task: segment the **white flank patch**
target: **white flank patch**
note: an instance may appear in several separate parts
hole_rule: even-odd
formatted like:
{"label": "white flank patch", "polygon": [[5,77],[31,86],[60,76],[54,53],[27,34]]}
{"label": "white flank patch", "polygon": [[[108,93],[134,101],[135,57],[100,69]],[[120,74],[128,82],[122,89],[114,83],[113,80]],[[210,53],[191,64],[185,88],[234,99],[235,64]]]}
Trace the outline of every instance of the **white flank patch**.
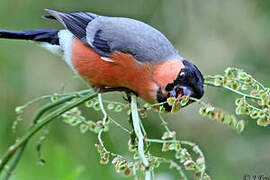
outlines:
{"label": "white flank patch", "polygon": [[41,43],[41,46],[56,55],[57,55],[61,56],[65,62],[69,65],[69,67],[76,72],[74,67],[73,66],[71,60],[71,44],[74,37],[72,33],[67,30],[60,30],[58,33],[60,47],[59,45],[54,45],[47,43]]}
{"label": "white flank patch", "polygon": [[62,56],[62,50],[59,45],[54,45],[44,42],[40,44],[42,47],[54,54],[60,56]]}
{"label": "white flank patch", "polygon": [[74,70],[75,70],[72,64],[71,59],[71,54],[72,52],[71,47],[72,41],[74,37],[72,33],[67,30],[60,30],[58,34],[60,46],[63,51],[63,58],[68,65]]}
{"label": "white flank patch", "polygon": [[101,59],[107,62],[115,62],[111,59],[106,57],[101,57]]}

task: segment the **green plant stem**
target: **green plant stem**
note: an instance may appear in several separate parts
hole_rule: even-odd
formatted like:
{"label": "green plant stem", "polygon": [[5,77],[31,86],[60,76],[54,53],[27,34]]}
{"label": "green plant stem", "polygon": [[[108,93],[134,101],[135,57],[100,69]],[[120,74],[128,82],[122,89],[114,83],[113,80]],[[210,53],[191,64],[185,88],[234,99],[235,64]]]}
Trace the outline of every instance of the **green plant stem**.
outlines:
{"label": "green plant stem", "polygon": [[133,171],[133,175],[135,180],[139,180],[138,176],[136,172],[136,166],[133,166],[132,171]]}
{"label": "green plant stem", "polygon": [[[98,140],[100,144],[103,148],[105,151],[106,152],[111,154],[111,155],[115,157],[117,156],[123,159],[128,160],[122,156],[118,155],[107,150],[103,142],[102,138],[102,134],[104,130],[102,129],[101,129],[98,134]],[[98,93],[98,98],[100,107],[103,114],[104,115],[103,120],[103,124],[105,125],[107,118],[109,118],[107,113],[104,107],[101,93]]]}
{"label": "green plant stem", "polygon": [[145,138],[146,134],[146,130],[145,130],[143,125],[142,122],[143,121],[140,121],[140,125],[142,132]]}
{"label": "green plant stem", "polygon": [[141,129],[140,124],[140,120],[141,122],[138,112],[136,97],[137,96],[133,95],[131,97],[131,107],[132,121],[134,129],[136,136],[138,139],[138,153],[141,160],[146,169],[145,178],[145,180],[150,180],[151,178],[151,172],[149,167],[149,163],[144,153],[144,136]]}
{"label": "green plant stem", "polygon": [[[103,120],[103,125],[105,126],[107,118],[108,118],[108,116],[106,112],[102,101],[102,97],[101,93],[98,93],[98,98],[100,107],[103,114],[104,115]],[[104,145],[101,137],[104,130],[103,131],[103,127],[99,132],[98,134],[98,138],[99,142],[103,148],[107,151]]]}
{"label": "green plant stem", "polygon": [[260,82],[255,79],[252,80],[259,85],[259,87],[260,85],[262,89],[265,90],[265,89],[264,85],[260,83]]}
{"label": "green plant stem", "polygon": [[179,164],[175,162],[172,160],[167,159],[162,157],[157,157],[161,162],[162,163],[169,163],[171,167],[174,167],[179,173],[183,180],[187,180],[187,178]]}
{"label": "green plant stem", "polygon": [[177,171],[178,171],[180,175],[183,179],[183,180],[187,180],[187,178],[182,169],[177,163],[171,160],[170,159],[168,163],[170,163],[172,167],[175,167]]}
{"label": "green plant stem", "polygon": [[247,100],[245,96],[242,98],[244,98],[244,102],[245,102],[247,106],[251,107],[253,109],[257,110],[258,112],[261,111],[262,111],[262,110],[250,104]]}
{"label": "green plant stem", "polygon": [[48,111],[48,110],[53,108],[66,102],[71,100],[72,99],[76,97],[82,96],[91,92],[94,92],[91,90],[84,90],[82,91],[81,91],[75,94],[70,95],[66,97],[62,98],[59,100],[55,102],[51,103],[49,103],[41,108],[40,110],[36,115],[33,121],[33,124],[36,124],[37,122],[44,113]]}
{"label": "green plant stem", "polygon": [[12,174],[12,172],[16,167],[19,161],[21,156],[22,156],[24,150],[28,142],[26,141],[20,148],[16,153],[16,155],[13,159],[13,161],[12,161],[10,166],[9,167],[6,174],[3,178],[3,180],[8,180],[9,178]]}
{"label": "green plant stem", "polygon": [[[24,109],[31,105],[36,103],[42,100],[48,99],[54,96],[54,95],[44,95],[45,96],[38,97],[32,100],[21,106],[19,107],[22,107]],[[77,93],[72,92],[74,93],[69,93],[55,94],[56,95],[55,96],[59,97],[63,97],[73,95]],[[86,91],[90,91],[88,90],[83,90]]]}
{"label": "green plant stem", "polygon": [[39,97],[32,100],[21,106],[19,107],[22,107],[24,109],[31,105],[36,103],[42,100],[51,98],[53,96],[51,95],[45,95],[40,97]]}
{"label": "green plant stem", "polygon": [[[101,129],[98,134],[98,140],[100,144],[103,148],[105,152],[110,154],[111,156],[118,157],[127,161],[129,161],[129,160],[122,156],[112,152],[108,151],[105,146],[103,142],[102,137],[103,129]],[[103,124],[105,125],[107,118],[109,118],[109,117],[104,107],[103,102],[102,96],[101,93],[98,93],[98,99],[101,110],[104,116],[103,119]],[[129,130],[128,130],[123,127],[118,123],[115,120],[114,122],[111,118],[112,122],[113,122],[122,129],[130,134]]]}
{"label": "green plant stem", "polygon": [[124,107],[126,106],[126,104],[119,102],[112,101],[108,100],[104,100],[104,98],[102,101],[103,103],[112,104],[120,105]]}
{"label": "green plant stem", "polygon": [[170,129],[168,128],[167,123],[164,119],[161,113],[162,112],[157,113],[159,114],[159,117],[162,123],[162,124],[167,132],[170,133],[171,133]]}
{"label": "green plant stem", "polygon": [[151,171],[151,178],[154,180],[155,179],[154,168],[152,168]]}
{"label": "green plant stem", "polygon": [[110,117],[110,122],[111,120],[113,124],[114,124],[121,129],[130,135],[132,134],[132,132],[126,128],[124,127],[116,121],[111,118]]}
{"label": "green plant stem", "polygon": [[204,84],[205,85],[216,87],[222,87],[231,91],[239,95],[244,96],[248,98],[254,99],[257,100],[261,100],[261,99],[260,97],[252,96],[248,94],[243,93],[237,90],[235,90],[227,86],[218,86],[214,84],[214,82],[209,81],[205,81]]}
{"label": "green plant stem", "polygon": [[166,101],[164,102],[153,104],[151,104],[150,107],[154,107],[163,105],[167,103]]}
{"label": "green plant stem", "polygon": [[150,139],[146,138],[145,141],[147,142],[160,143],[164,144],[162,143],[180,143],[180,141],[178,140],[168,140],[154,139]]}
{"label": "green plant stem", "polygon": [[[18,140],[17,141],[14,145],[12,145],[4,155],[1,161],[0,162],[0,172],[2,172],[2,170],[16,151],[26,142],[40,129],[44,126],[50,122],[54,119],[58,117],[65,112],[83,103],[88,100],[96,97],[97,95],[97,93],[92,93],[79,98],[79,99],[72,103],[64,105],[64,106],[52,112],[45,117],[40,119],[41,120],[31,127],[27,133]],[[36,117],[41,117],[41,115],[45,112],[44,110],[45,108],[41,110],[43,113],[38,113]]]}
{"label": "green plant stem", "polygon": [[[188,145],[192,147],[194,152],[198,154],[199,154],[200,157],[203,158],[203,162],[205,162],[205,157],[202,151],[197,144],[194,143],[189,141],[181,141],[181,144]],[[201,179],[203,177],[205,173],[205,169],[204,169],[201,174]],[[196,151],[193,149],[196,148]]]}
{"label": "green plant stem", "polygon": [[[78,96],[78,95],[80,96],[90,92],[93,90],[82,90],[82,91],[75,93],[70,93],[64,95],[68,95],[69,94],[69,96],[62,98],[59,100],[53,103],[49,103],[41,108],[41,109],[36,115],[33,121],[33,123],[31,127],[30,128],[35,125],[40,117],[44,114],[51,109],[68,101]],[[19,153],[15,153],[14,161],[11,162],[11,164],[8,169],[5,178],[7,179],[9,178],[12,172],[15,168],[21,157],[27,145],[27,142],[26,142],[20,147],[19,148]],[[40,98],[36,98],[35,100],[31,101],[22,107],[24,107],[30,105],[32,105],[31,104],[48,97],[49,96],[43,96]],[[0,169],[1,167],[1,162],[0,164]],[[1,174],[1,169],[0,172]]]}

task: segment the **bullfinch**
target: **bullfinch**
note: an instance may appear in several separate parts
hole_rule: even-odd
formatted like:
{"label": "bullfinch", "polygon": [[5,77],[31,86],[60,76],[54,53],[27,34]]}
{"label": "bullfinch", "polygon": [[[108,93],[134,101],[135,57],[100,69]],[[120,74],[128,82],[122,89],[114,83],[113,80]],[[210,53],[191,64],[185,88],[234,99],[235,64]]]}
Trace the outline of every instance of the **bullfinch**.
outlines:
{"label": "bullfinch", "polygon": [[204,93],[204,89],[203,85],[204,81],[203,76],[196,66],[179,55],[177,51],[168,39],[158,30],[140,21],[128,18],[120,17],[108,17],[86,12],[65,13],[47,9],[48,15],[43,16],[47,19],[57,20],[63,25],[64,29],[62,30],[42,29],[38,30],[28,30],[23,32],[2,30],[0,32],[0,38],[19,39],[29,40],[42,42],[44,46],[52,50],[60,50],[64,60],[70,67],[93,87],[101,90],[107,88],[126,88],[134,92],[143,99],[151,104],[158,103],[166,101],[170,97],[180,98],[183,96],[188,96],[200,99]]}

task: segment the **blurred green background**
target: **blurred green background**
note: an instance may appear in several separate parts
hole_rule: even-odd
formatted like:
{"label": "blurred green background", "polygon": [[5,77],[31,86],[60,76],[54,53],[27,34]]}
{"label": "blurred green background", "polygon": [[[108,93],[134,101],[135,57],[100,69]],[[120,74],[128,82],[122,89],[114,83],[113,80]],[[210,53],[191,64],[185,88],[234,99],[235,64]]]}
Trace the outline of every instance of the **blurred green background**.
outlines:
{"label": "blurred green background", "polygon": [[[62,11],[87,11],[110,16],[124,16],[141,20],[155,27],[164,33],[174,44],[182,56],[197,65],[204,75],[222,73],[226,67],[231,66],[242,68],[259,80],[266,86],[270,86],[269,70],[270,66],[270,0],[143,0],[54,0],[49,1],[35,0],[0,0],[0,29],[17,30],[56,28],[63,28],[57,22],[45,20],[40,17],[44,14],[44,7]],[[21,105],[38,96],[59,92],[63,83],[65,83],[65,91],[70,91],[82,89],[86,87],[83,82],[75,78],[73,73],[62,60],[31,42],[6,40],[0,39],[0,155],[26,130],[31,121],[33,114],[39,106],[34,107],[26,112],[24,119],[19,125],[16,133],[12,133],[11,126],[16,117],[14,110],[16,106]],[[198,115],[198,105],[194,104],[173,115],[164,115],[170,127],[176,131],[179,139],[197,142],[205,153],[207,165],[207,171],[214,180],[241,180],[244,174],[270,176],[270,128],[256,127],[256,122],[248,119],[247,129],[240,135],[233,130],[221,124]],[[49,127],[50,133],[43,146],[42,153],[47,163],[43,166],[38,165],[38,159],[36,148],[37,136],[32,140],[18,166],[12,179],[25,180],[43,180],[52,179],[59,180],[88,179],[130,179],[115,173],[113,167],[109,165],[104,166],[99,164],[99,157],[94,146],[97,141],[95,134],[81,134],[78,128],[72,128],[60,121],[54,121]],[[204,98],[212,104],[225,109],[229,112],[234,110],[233,100],[236,96],[231,95],[225,90],[207,87]],[[127,138],[119,129],[113,128],[105,136],[106,145],[113,151],[127,154]],[[150,136],[159,138],[163,130],[160,126],[160,122],[154,113],[144,121],[144,123]],[[157,179],[177,179],[176,172],[163,165],[157,173]],[[85,115],[94,121],[102,117],[96,112],[88,111]],[[120,116],[116,119],[122,123],[126,123],[126,116]],[[157,151],[161,148],[157,145],[153,151]],[[107,100],[113,95],[106,95]],[[121,94],[116,99],[121,99]]]}

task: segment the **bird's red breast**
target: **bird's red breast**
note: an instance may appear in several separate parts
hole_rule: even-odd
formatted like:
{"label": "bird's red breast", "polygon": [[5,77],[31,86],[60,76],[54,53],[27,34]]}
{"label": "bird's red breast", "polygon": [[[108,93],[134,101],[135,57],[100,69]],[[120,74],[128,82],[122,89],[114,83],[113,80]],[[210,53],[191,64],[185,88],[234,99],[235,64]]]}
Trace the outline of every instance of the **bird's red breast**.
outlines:
{"label": "bird's red breast", "polygon": [[175,79],[180,71],[180,69],[184,67],[183,63],[179,60],[171,60],[163,61],[159,64],[153,65],[148,62],[146,63],[140,63],[130,55],[123,53],[119,52],[115,52],[110,55],[111,62],[106,61],[102,59],[102,57],[91,48],[82,43],[78,38],[74,38],[72,42],[71,49],[71,60],[74,67],[77,71],[90,85],[95,86],[100,88],[109,87],[125,87],[130,89],[138,93],[142,98],[150,103],[155,103],[157,88],[158,90],[158,86],[164,87]]}

